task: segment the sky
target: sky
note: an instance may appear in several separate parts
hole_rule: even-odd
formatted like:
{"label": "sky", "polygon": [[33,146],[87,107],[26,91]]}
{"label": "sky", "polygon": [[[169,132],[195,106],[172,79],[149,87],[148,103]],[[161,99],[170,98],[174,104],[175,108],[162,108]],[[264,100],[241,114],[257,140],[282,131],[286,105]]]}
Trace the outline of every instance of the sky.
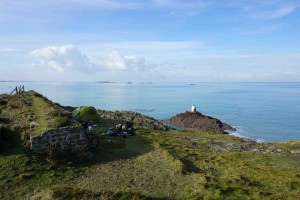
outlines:
{"label": "sky", "polygon": [[294,0],[142,0],[32,0],[0,0],[0,81],[18,80],[31,81],[115,81],[119,82],[130,81],[175,82],[273,82],[300,81],[300,0]]}

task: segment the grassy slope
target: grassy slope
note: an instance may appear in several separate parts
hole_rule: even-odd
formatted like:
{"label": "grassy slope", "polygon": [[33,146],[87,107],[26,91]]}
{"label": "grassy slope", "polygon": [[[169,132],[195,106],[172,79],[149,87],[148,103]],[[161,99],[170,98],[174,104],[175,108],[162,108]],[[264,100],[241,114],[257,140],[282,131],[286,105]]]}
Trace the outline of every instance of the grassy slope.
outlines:
{"label": "grassy slope", "polygon": [[[12,147],[4,153],[0,153],[0,187],[5,189],[0,191],[0,199],[21,199],[34,196],[36,200],[43,196],[49,199],[63,198],[67,195],[81,197],[83,193],[89,195],[87,199],[99,195],[106,195],[107,199],[115,195],[113,199],[124,197],[142,199],[146,197],[150,198],[175,199],[218,199],[222,198],[233,199],[297,199],[300,195],[300,179],[299,154],[289,154],[290,149],[300,149],[300,142],[281,144],[256,144],[255,148],[262,149],[258,152],[233,150],[228,151],[215,149],[216,145],[222,146],[230,144],[241,145],[245,143],[239,139],[225,135],[214,135],[189,131],[151,132],[147,130],[139,130],[138,136],[125,139],[121,138],[113,138],[101,136],[101,146],[93,152],[91,161],[80,164],[66,164],[55,167],[51,167],[40,159],[35,157],[20,147]],[[270,148],[279,148],[284,150],[279,153],[271,153]],[[72,187],[66,190],[66,186]]]}
{"label": "grassy slope", "polygon": [[[145,199],[149,198],[166,199],[274,199],[297,199],[300,195],[300,154],[290,154],[291,150],[300,150],[300,141],[274,144],[256,144],[243,141],[236,137],[189,131],[179,131],[157,132],[143,129],[138,131],[138,135],[126,139],[101,136],[101,146],[91,153],[91,159],[83,163],[68,162],[54,166],[47,163],[45,157],[38,157],[17,144],[7,144],[2,141],[0,143],[0,199],[22,199],[26,198],[39,199],[67,199],[73,197],[91,199],[95,198],[114,199]],[[39,134],[47,128],[58,127],[67,123],[69,113],[33,92],[29,92],[21,98],[17,96],[10,96],[11,100],[5,105],[1,105],[1,117],[9,118],[14,122],[9,125],[20,129],[25,133]],[[109,125],[101,123],[96,132],[102,132],[108,129]],[[32,121],[39,123],[40,127],[29,129],[29,124]]]}
{"label": "grassy slope", "polygon": [[[195,188],[191,190],[191,194],[205,198],[218,198],[241,199],[252,198],[257,199],[261,198],[280,199],[287,198],[294,199],[300,196],[300,177],[299,156],[292,156],[284,153],[276,154],[272,153],[269,149],[277,145],[256,145],[264,150],[263,152],[243,151],[226,151],[216,152],[212,147],[211,143],[217,144],[221,146],[229,143],[242,144],[244,143],[238,139],[230,136],[220,135],[214,135],[204,134],[200,135],[196,133],[188,132],[184,132],[184,137],[178,137],[178,134],[170,133],[164,134],[163,141],[160,141],[161,147],[165,149],[172,155],[184,163],[184,170],[187,174],[191,174],[201,180]],[[293,147],[280,144],[288,149]],[[296,149],[300,147],[298,142]],[[207,140],[208,138],[214,140]]]}
{"label": "grassy slope", "polygon": [[[33,91],[30,91],[25,93],[12,95],[1,95],[0,100],[8,102],[6,104],[0,106],[0,117],[2,117],[10,119],[10,124],[8,125],[10,128],[14,126],[18,128],[18,132],[20,132],[23,137],[29,137],[29,134],[38,135],[42,133],[47,129],[52,128],[56,128],[64,125],[68,125],[69,123],[68,117],[72,114],[61,108],[50,101],[41,95]],[[30,123],[34,123],[40,124],[30,129]]]}

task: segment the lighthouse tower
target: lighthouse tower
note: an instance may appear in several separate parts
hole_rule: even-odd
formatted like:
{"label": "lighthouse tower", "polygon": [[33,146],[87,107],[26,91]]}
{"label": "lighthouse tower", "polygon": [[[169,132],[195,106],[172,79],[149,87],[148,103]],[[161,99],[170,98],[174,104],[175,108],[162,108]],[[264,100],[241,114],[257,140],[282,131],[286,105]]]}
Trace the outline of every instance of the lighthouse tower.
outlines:
{"label": "lighthouse tower", "polygon": [[196,106],[194,105],[192,105],[191,110],[192,113],[196,113]]}

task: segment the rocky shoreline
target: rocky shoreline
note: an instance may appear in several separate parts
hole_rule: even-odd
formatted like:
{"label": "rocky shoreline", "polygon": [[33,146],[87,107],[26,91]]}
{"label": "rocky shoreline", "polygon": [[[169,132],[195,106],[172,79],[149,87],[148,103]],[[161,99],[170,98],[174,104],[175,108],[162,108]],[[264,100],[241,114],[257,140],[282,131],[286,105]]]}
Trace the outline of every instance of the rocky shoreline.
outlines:
{"label": "rocky shoreline", "polygon": [[236,131],[236,129],[227,124],[220,121],[219,119],[204,115],[199,112],[184,112],[186,113],[181,113],[168,119],[164,120],[162,120],[162,122],[173,125],[181,127],[184,129],[202,132],[208,132],[218,134],[229,134],[225,131]]}

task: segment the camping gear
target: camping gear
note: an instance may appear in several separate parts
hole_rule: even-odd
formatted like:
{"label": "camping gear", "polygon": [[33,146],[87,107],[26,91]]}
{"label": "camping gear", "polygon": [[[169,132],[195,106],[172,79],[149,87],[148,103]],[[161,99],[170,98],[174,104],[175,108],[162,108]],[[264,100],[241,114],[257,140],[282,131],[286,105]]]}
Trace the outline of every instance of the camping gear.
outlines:
{"label": "camping gear", "polygon": [[112,128],[108,130],[107,133],[108,135],[116,137],[118,136],[118,132]]}
{"label": "camping gear", "polygon": [[100,121],[100,117],[97,111],[94,107],[88,107],[82,106],[77,108],[72,112],[72,114],[73,118],[82,123],[88,122],[89,121],[98,122]]}
{"label": "camping gear", "polygon": [[124,132],[125,133],[132,136],[135,135],[135,132],[133,128],[133,122],[126,122]]}
{"label": "camping gear", "polygon": [[108,135],[113,136],[115,137],[120,136],[124,138],[127,138],[128,135],[132,135],[131,136],[135,135],[135,132],[133,128],[133,122],[126,122],[125,126],[124,127],[121,123],[116,125],[115,128],[110,128],[107,132]]}
{"label": "camping gear", "polygon": [[116,126],[116,130],[121,132],[122,130],[122,124],[117,124]]}

